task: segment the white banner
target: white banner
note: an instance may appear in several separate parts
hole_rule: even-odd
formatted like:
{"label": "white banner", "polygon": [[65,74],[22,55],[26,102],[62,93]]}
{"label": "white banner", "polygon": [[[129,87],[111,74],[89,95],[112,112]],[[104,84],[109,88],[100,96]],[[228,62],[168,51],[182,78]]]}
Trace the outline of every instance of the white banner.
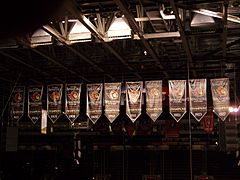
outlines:
{"label": "white banner", "polygon": [[23,86],[17,86],[19,87],[15,87],[12,94],[11,99],[11,114],[12,120],[16,121],[16,122],[20,120],[20,119],[24,114],[25,95],[25,87]]}
{"label": "white banner", "polygon": [[179,122],[186,112],[186,80],[169,80],[169,105],[170,113],[177,122]]}
{"label": "white banner", "polygon": [[160,80],[156,81],[145,81],[146,97],[146,112],[150,118],[154,121],[156,121],[159,116],[161,115],[162,111],[162,81]]}
{"label": "white banner", "polygon": [[213,100],[214,112],[220,119],[224,121],[229,114],[230,97],[229,94],[229,79],[227,78],[215,78],[217,79],[212,79],[210,80],[211,86],[212,98]]}
{"label": "white banner", "polygon": [[95,124],[102,114],[102,98],[103,84],[99,84],[101,83],[97,84],[87,84],[87,115],[94,124]]}
{"label": "white banner", "polygon": [[69,122],[74,122],[78,117],[80,113],[80,100],[81,88],[81,84],[66,84],[65,87],[65,111],[67,118],[71,121]]}
{"label": "white banner", "polygon": [[192,79],[190,80],[189,81],[189,99],[190,111],[194,118],[198,121],[199,121],[204,117],[207,112],[207,83],[206,79]]}
{"label": "white banner", "polygon": [[116,119],[120,112],[120,107],[121,89],[121,83],[105,83],[104,86],[104,100],[105,108],[104,113],[105,111],[105,116],[108,118],[111,123]]}
{"label": "white banner", "polygon": [[126,113],[133,123],[141,114],[142,106],[142,96],[143,82],[141,81],[137,81],[139,82],[126,82]]}
{"label": "white banner", "polygon": [[62,112],[62,93],[63,85],[61,84],[51,84],[53,85],[48,85],[47,90],[47,108],[48,116],[54,124],[56,121],[60,116]]}
{"label": "white banner", "polygon": [[29,86],[28,89],[28,116],[34,124],[41,119],[42,109],[42,100],[43,86],[41,85],[36,85],[32,86]]}

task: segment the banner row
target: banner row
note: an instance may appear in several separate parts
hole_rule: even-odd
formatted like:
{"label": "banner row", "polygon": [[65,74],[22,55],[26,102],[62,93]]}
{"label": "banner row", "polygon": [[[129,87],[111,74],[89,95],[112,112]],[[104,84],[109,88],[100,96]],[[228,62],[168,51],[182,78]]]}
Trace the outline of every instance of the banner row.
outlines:
{"label": "banner row", "polygon": [[[125,82],[126,106],[126,113],[133,123],[141,115],[142,107],[143,85],[145,85],[144,91],[146,95],[146,112],[150,118],[155,122],[162,112],[163,91],[162,90],[162,80],[155,80],[151,81]],[[120,113],[120,108],[122,89],[122,83],[118,82],[113,83],[104,83],[86,84],[86,111],[87,115],[92,122],[95,124],[102,114],[104,105],[104,115],[108,118],[111,123],[117,118]],[[82,84],[78,83],[71,84],[55,84],[47,85],[47,115],[54,124],[62,113],[62,102],[64,97],[65,107],[65,114],[70,121],[74,122],[80,114],[80,99]],[[204,117],[207,112],[207,79],[190,79],[188,83],[189,105],[190,111],[194,118],[199,121]],[[186,99],[187,85],[187,80],[168,80],[169,95],[169,111],[172,116],[178,123],[187,111]],[[225,120],[229,113],[230,98],[229,95],[229,79],[227,78],[210,79],[213,104],[215,114],[222,120]],[[35,123],[42,118],[42,103],[43,85],[34,85],[28,87],[27,91],[28,113],[29,118]],[[25,86],[19,86],[14,88],[11,98],[11,116],[14,121],[18,121],[24,114],[25,94]],[[64,85],[66,90],[63,92]]]}

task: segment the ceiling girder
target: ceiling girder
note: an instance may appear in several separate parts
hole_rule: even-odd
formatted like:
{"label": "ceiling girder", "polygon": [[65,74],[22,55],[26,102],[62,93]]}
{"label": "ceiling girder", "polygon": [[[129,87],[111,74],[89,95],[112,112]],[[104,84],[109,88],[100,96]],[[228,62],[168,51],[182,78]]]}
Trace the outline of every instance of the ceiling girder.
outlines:
{"label": "ceiling girder", "polygon": [[144,32],[141,30],[136,21],[129,11],[125,3],[121,0],[114,0],[115,2],[118,6],[126,18],[131,28],[139,37],[143,44],[146,49],[146,50],[154,59],[157,66],[162,70],[163,70],[163,74],[168,78],[169,76],[165,69],[166,69],[160,62],[159,58],[156,53],[153,49],[151,45],[149,43],[144,37]]}
{"label": "ceiling girder", "polygon": [[[92,66],[97,70],[103,73],[112,80],[114,80],[114,79],[110,74],[106,73],[103,69],[98,66],[85,56],[69,45],[64,39],[61,35],[61,34],[57,32],[54,28],[50,27],[51,26],[46,26],[45,25],[44,30],[46,29],[48,33],[50,33],[52,35],[58,40],[65,45],[66,45],[66,49],[67,48],[79,57]],[[45,28],[47,27],[47,29]]]}
{"label": "ceiling girder", "polygon": [[[222,41],[222,47],[223,55],[223,59],[226,60],[227,51],[226,47],[227,41],[227,16],[228,4],[226,0],[225,0],[223,4],[223,26]],[[224,66],[225,64],[225,62],[223,61],[221,61],[221,66]],[[225,72],[222,72],[222,76],[224,76]]]}
{"label": "ceiling girder", "polygon": [[[188,60],[188,64],[190,68],[193,68],[192,59],[192,55],[188,41],[185,35],[185,34],[181,20],[179,16],[179,14],[176,6],[174,0],[170,0],[170,4],[173,10],[174,16],[175,14],[177,24],[179,28],[179,30],[181,37],[184,48],[185,49]],[[193,69],[192,71],[194,77],[196,77],[197,76],[195,71]]]}
{"label": "ceiling girder", "polygon": [[62,64],[60,63],[48,54],[45,52],[43,52],[35,48],[31,48],[31,46],[27,43],[23,41],[18,42],[20,43],[24,46],[30,49],[34,52],[38,54],[47,59],[58,66],[62,68],[68,72],[75,75],[81,79],[87,82],[89,82],[89,80],[82,76],[78,73],[74,71],[73,71]]}
{"label": "ceiling girder", "polygon": [[[228,21],[230,21],[236,23],[240,23],[240,18],[236,16],[228,14],[228,13],[225,15],[224,14],[226,13],[216,12],[204,9],[199,9],[197,10],[193,10],[193,12],[208,16],[217,18],[221,19],[225,18],[226,15],[227,22]],[[227,4],[225,1],[224,4]]]}
{"label": "ceiling girder", "polygon": [[[14,55],[11,55],[8,53],[1,51],[0,50],[0,54],[1,54],[12,59],[13,60],[21,64],[22,64],[27,67],[45,76],[49,76],[49,74],[45,72],[44,72],[41,70],[27,63],[26,63],[22,60],[18,58],[13,56]],[[40,82],[33,79],[29,79],[35,83],[39,84]]]}
{"label": "ceiling girder", "polygon": [[[222,51],[222,47],[219,47],[215,49],[206,53],[201,55],[202,56],[195,57],[198,59],[208,57],[210,55],[216,54],[217,53],[221,51]],[[226,44],[226,49],[231,47],[232,46],[233,46],[240,43],[240,39],[238,39],[234,41]]]}
{"label": "ceiling girder", "polygon": [[63,44],[68,44],[69,46],[70,42],[71,41],[69,41],[64,37],[57,31],[53,30],[53,28],[48,25],[44,25],[43,27],[42,25],[42,29],[50,34],[55,37],[56,41],[57,40]]}
{"label": "ceiling girder", "polygon": [[89,80],[82,76],[78,73],[74,71],[73,71],[62,64],[58,62],[52,57],[49,55],[48,55],[45,53],[33,48],[32,50],[36,53],[42,56],[43,57],[44,57],[60,67],[64,69],[72,74],[78,75],[76,76],[87,82],[89,82]]}
{"label": "ceiling girder", "polygon": [[78,18],[79,21],[92,33],[94,37],[96,37],[99,41],[103,43],[104,47],[107,49],[122,63],[138,78],[142,79],[141,75],[140,74],[135,72],[133,69],[121,55],[112,48],[109,44],[104,41],[104,36],[99,32],[98,31],[96,27],[90,22],[88,18],[81,13],[71,1],[69,1],[68,8],[68,9],[70,12],[71,13]]}

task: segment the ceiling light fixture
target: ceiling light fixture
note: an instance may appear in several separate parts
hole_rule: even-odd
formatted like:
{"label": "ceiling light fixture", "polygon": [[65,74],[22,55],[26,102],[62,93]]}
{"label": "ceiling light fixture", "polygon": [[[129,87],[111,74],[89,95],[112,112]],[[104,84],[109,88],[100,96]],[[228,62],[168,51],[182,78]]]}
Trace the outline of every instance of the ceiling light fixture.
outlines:
{"label": "ceiling light fixture", "polygon": [[175,19],[175,15],[171,14],[170,15],[166,15],[163,10],[160,10],[160,13],[163,19],[168,20]]}
{"label": "ceiling light fixture", "polygon": [[107,32],[107,36],[110,40],[119,39],[124,39],[131,38],[131,28],[130,28],[128,23],[124,17],[119,17],[121,18],[114,18]]}
{"label": "ceiling light fixture", "polygon": [[91,33],[80,21],[76,20],[74,25],[70,32],[69,31],[68,37],[68,41],[69,39],[71,43],[82,42],[91,41]]}
{"label": "ceiling light fixture", "polygon": [[31,47],[34,47],[42,45],[48,45],[52,44],[52,36],[48,33],[42,29],[40,28],[41,29],[37,29],[32,35],[30,39]]}
{"label": "ceiling light fixture", "polygon": [[215,25],[215,21],[214,21],[213,17],[201,14],[195,13],[191,22],[191,25],[192,27],[205,26]]}

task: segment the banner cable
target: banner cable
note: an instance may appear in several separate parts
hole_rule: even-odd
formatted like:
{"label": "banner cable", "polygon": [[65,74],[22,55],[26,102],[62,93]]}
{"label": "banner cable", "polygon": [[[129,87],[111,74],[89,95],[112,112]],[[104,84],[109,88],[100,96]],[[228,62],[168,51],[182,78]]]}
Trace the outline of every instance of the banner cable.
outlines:
{"label": "banner cable", "polygon": [[[189,101],[188,99],[188,110],[189,108],[188,117],[189,133],[189,157],[190,165],[189,163],[190,173],[190,180],[193,180],[193,174],[192,159],[192,138],[191,123],[191,113],[189,107],[190,109],[190,100],[188,96]],[[190,76],[190,69],[189,60],[187,60],[187,84],[189,84]],[[189,93],[189,86],[187,86],[187,89]]]}

